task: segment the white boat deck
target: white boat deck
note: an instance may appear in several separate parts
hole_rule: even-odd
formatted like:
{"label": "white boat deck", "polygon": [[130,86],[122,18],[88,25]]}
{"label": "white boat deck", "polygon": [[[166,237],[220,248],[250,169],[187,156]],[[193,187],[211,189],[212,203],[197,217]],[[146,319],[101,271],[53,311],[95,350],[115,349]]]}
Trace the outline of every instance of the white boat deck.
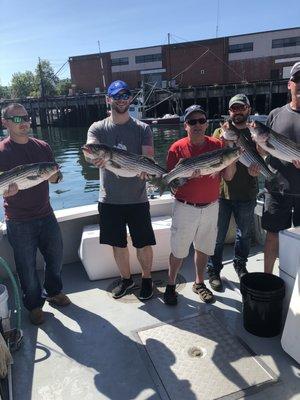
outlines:
{"label": "white boat deck", "polygon": [[[241,307],[242,303],[238,280],[230,261],[232,256],[232,246],[226,246],[223,274],[225,278],[225,292],[216,293],[216,303],[209,305],[204,304],[191,289],[194,277],[192,254],[187,258],[180,273],[179,304],[175,307],[166,306],[162,301],[161,288],[167,272],[155,272],[153,277],[158,289],[152,299],[145,303],[140,302],[134,294],[115,301],[110,294],[115,278],[90,282],[80,262],[65,265],[63,269],[64,290],[70,297],[73,304],[65,308],[57,309],[44,305],[47,316],[46,322],[38,328],[30,325],[24,311],[23,318],[24,341],[20,349],[14,354],[13,377],[13,400],[51,400],[80,399],[145,400],[172,399],[166,389],[166,384],[143,354],[143,346],[137,339],[136,331],[164,322],[176,321],[186,317],[198,314],[209,311],[234,334],[242,339],[278,377],[278,382],[263,388],[256,393],[247,392],[247,399],[300,400],[300,369],[296,362],[281,349],[280,336],[272,338],[259,338],[245,331],[242,325]],[[170,361],[167,371],[168,384],[174,384],[182,388],[182,400],[201,399],[201,393],[194,392],[189,382],[174,374],[172,365],[178,356],[169,351]],[[249,271],[263,271],[263,257],[260,247],[252,247],[248,265]],[[227,368],[234,366],[239,356],[238,352],[232,356],[231,366],[218,363],[218,358],[212,358],[212,362],[226,380]],[[200,382],[206,371],[199,368],[198,374]],[[245,398],[245,395],[232,395],[225,399]],[[211,376],[211,385],[214,385],[214,376]],[[140,276],[135,276],[136,282],[139,282]]]}

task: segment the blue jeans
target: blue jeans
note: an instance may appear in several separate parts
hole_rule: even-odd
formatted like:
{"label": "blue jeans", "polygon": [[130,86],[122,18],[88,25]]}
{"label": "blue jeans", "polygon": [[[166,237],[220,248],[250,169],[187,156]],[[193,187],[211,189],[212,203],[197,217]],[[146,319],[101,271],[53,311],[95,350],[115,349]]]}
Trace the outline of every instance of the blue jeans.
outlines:
{"label": "blue jeans", "polygon": [[256,205],[256,201],[255,199],[248,201],[243,201],[220,199],[219,203],[218,226],[218,232],[214,255],[210,257],[208,269],[219,273],[223,267],[222,262],[224,244],[230,221],[231,215],[233,213],[237,227],[236,230],[236,234],[234,250],[234,265],[239,265],[246,266],[248,255],[250,250],[251,238],[251,230],[254,214],[254,209]]}
{"label": "blue jeans", "polygon": [[[43,306],[46,297],[51,297],[61,292],[62,288],[61,271],[62,264],[63,246],[60,228],[53,213],[48,216],[28,221],[17,221],[9,220],[6,222],[8,239],[13,249],[16,267],[22,290],[24,306],[29,310]],[[36,259],[37,249],[39,249],[45,260],[45,276],[42,290],[36,267]]]}

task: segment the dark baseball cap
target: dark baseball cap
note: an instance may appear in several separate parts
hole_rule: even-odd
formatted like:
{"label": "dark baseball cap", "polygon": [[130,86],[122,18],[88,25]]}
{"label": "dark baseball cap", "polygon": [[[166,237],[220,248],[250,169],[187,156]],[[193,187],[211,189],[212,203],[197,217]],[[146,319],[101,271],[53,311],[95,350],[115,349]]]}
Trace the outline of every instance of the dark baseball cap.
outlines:
{"label": "dark baseball cap", "polygon": [[129,87],[127,83],[121,80],[117,80],[113,82],[112,82],[108,88],[107,93],[108,96],[110,97],[115,95],[121,91],[124,90],[129,94],[131,94]]}
{"label": "dark baseball cap", "polygon": [[193,105],[189,107],[184,111],[184,123],[187,120],[189,115],[195,112],[199,112],[204,114],[206,117],[206,111],[199,105]]}
{"label": "dark baseball cap", "polygon": [[300,62],[296,62],[292,67],[290,73],[290,78],[294,77],[297,73],[300,73]]}
{"label": "dark baseball cap", "polygon": [[250,106],[250,102],[248,98],[245,94],[237,94],[230,99],[229,104],[229,108],[234,104],[241,104],[245,105]]}

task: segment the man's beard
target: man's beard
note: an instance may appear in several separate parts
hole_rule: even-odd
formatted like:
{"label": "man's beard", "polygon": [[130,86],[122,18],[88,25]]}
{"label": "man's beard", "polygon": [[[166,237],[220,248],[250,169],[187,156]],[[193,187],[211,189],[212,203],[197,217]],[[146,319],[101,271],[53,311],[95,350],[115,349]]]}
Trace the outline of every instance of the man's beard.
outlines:
{"label": "man's beard", "polygon": [[116,113],[121,114],[126,113],[128,111],[130,104],[129,104],[125,107],[120,108],[116,103],[112,103],[111,106],[111,107]]}
{"label": "man's beard", "polygon": [[239,124],[243,123],[247,121],[249,115],[248,114],[246,115],[242,114],[238,114],[236,115],[231,118],[232,120],[235,124]]}

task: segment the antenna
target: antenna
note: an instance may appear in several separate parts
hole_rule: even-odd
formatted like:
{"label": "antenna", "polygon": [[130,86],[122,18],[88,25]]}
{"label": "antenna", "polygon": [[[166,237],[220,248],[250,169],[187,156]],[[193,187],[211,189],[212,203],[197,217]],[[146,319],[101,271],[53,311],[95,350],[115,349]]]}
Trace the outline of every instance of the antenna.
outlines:
{"label": "antenna", "polygon": [[106,87],[105,74],[104,75],[103,61],[101,51],[100,45],[100,41],[98,40],[99,57],[100,61],[100,79],[102,76],[102,81],[104,89],[105,91]]}
{"label": "antenna", "polygon": [[218,37],[219,23],[219,12],[220,4],[220,0],[217,0],[217,14],[216,29],[216,38]]}

